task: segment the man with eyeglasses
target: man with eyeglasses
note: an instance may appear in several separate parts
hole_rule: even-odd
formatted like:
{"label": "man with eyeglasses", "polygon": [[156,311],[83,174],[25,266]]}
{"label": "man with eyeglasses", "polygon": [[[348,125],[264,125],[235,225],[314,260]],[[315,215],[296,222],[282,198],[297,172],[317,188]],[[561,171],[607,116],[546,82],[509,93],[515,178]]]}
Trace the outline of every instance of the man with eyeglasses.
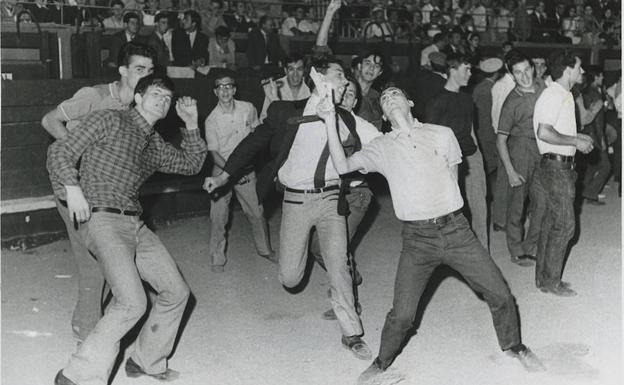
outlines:
{"label": "man with eyeglasses", "polygon": [[[251,103],[235,99],[236,89],[236,83],[233,75],[226,72],[218,75],[215,80],[214,92],[218,99],[218,103],[205,120],[205,137],[214,162],[213,175],[221,174],[226,161],[239,143],[248,135],[255,130],[259,123],[256,109]],[[240,204],[252,227],[252,232],[257,253],[271,262],[278,263],[271,246],[267,223],[262,206],[258,201],[256,193],[256,173],[252,170],[234,183],[232,187]],[[225,254],[226,244],[226,228],[229,218],[229,209],[233,191],[228,190],[212,201],[210,212],[210,236],[209,253],[212,263],[211,267],[213,272],[223,272],[227,259]],[[205,190],[210,179],[206,177]]]}
{"label": "man with eyeglasses", "polygon": [[[142,209],[138,200],[140,186],[155,172],[193,175],[200,171],[207,153],[206,146],[199,133],[196,100],[184,96],[176,102],[176,112],[185,124],[179,149],[168,143],[154,130],[154,125],[166,116],[171,105],[174,92],[173,82],[168,77],[151,75],[139,80],[134,92],[135,108],[123,111],[115,110],[96,111],[83,119],[79,126],[62,139],[52,144],[48,151],[47,166],[52,184],[62,186],[60,203],[67,207],[69,216],[88,250],[95,256],[101,271],[110,286],[113,296],[106,313],[72,356],[68,364],[56,374],[55,385],[91,384],[96,385],[107,385],[119,351],[120,341],[145,314],[147,307],[147,298],[142,281],[146,281],[157,294],[125,366],[127,377],[149,376],[161,380],[174,380],[179,374],[167,367],[167,360],[172,351],[190,291],[175,262],[160,240],[140,219]],[[81,158],[79,170],[75,166]]]}
{"label": "man with eyeglasses", "polygon": [[286,65],[284,69],[286,73],[285,77],[275,80],[271,79],[263,85],[265,97],[260,117],[261,123],[266,118],[269,105],[274,101],[278,100],[291,101],[303,100],[310,97],[310,90],[303,80],[306,68],[303,55],[295,53],[285,59]]}
{"label": "man with eyeglasses", "polygon": [[[82,88],[75,93],[73,97],[62,102],[58,106],[43,117],[41,123],[43,127],[54,139],[59,140],[78,127],[83,119],[91,112],[108,109],[119,110],[128,110],[134,99],[134,89],[140,79],[152,73],[156,62],[156,53],[151,47],[138,43],[133,42],[123,45],[118,64],[120,79],[111,83]],[[97,261],[88,251],[82,239],[75,228],[67,208],[60,203],[59,198],[64,195],[64,190],[61,185],[53,183],[53,190],[58,211],[65,224],[78,273],[78,298],[73,315],[71,324],[75,339],[82,342],[95,326],[102,314],[101,307],[104,279],[100,271]]]}
{"label": "man with eyeglasses", "polygon": [[441,264],[447,264],[461,274],[472,288],[481,293],[490,307],[500,347],[511,357],[517,359],[529,371],[545,370],[539,359],[521,342],[518,316],[514,299],[500,271],[482,244],[477,240],[461,210],[464,203],[458,186],[458,166],[462,161],[461,149],[453,131],[447,127],[418,122],[411,114],[412,101],[407,99],[406,92],[396,87],[390,87],[382,91],[380,101],[385,117],[392,124],[392,131],[373,140],[351,156],[346,156],[335,128],[335,115],[333,103],[328,100],[321,101],[318,106],[318,114],[325,122],[329,150],[335,167],[341,175],[357,171],[364,173],[379,172],[387,178],[396,216],[403,222],[403,246],[395,279],[393,307],[387,316],[382,332],[379,354],[372,364],[358,379],[358,385],[394,385],[405,378],[402,374],[387,370],[401,350],[405,338],[412,327],[421,296],[434,269]]}

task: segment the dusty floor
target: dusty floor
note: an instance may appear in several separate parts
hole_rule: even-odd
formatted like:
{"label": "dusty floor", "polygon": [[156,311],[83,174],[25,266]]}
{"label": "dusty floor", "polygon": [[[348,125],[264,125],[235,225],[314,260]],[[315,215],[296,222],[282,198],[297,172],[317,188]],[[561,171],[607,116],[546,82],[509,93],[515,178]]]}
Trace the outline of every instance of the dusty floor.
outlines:
{"label": "dusty floor", "polygon": [[[585,206],[581,218],[581,235],[570,256],[564,276],[580,294],[575,298],[563,298],[542,294],[533,287],[533,269],[516,266],[509,261],[502,232],[492,234],[492,253],[516,296],[521,316],[524,341],[543,359],[548,368],[546,373],[528,374],[499,351],[487,306],[462,282],[442,270],[436,277],[449,276],[430,288],[435,293],[427,305],[419,329],[392,367],[408,375],[405,384],[450,385],[549,385],[622,384],[621,201],[611,187],[605,207]],[[354,384],[358,374],[370,364],[355,358],[341,346],[338,324],[322,320],[320,314],[328,307],[326,275],[319,267],[315,267],[305,290],[297,294],[289,294],[278,284],[275,266],[255,255],[249,228],[240,211],[235,211],[229,253],[230,260],[224,273],[212,273],[206,256],[208,217],[188,219],[156,231],[177,261],[194,294],[196,303],[169,366],[181,372],[178,384],[263,385],[297,385]],[[54,375],[66,362],[74,347],[70,329],[70,318],[76,296],[76,278],[68,241],[60,241],[25,252],[2,251],[2,385],[52,384]],[[381,327],[391,304],[393,282],[400,245],[400,223],[394,217],[389,196],[378,197],[379,212],[357,250],[357,260],[365,282],[360,289],[366,340],[374,352],[378,350]],[[114,379],[113,384],[154,384],[152,379],[128,379],[121,369]],[[271,219],[273,242],[277,245],[279,211]],[[587,355],[577,354],[589,348]]]}

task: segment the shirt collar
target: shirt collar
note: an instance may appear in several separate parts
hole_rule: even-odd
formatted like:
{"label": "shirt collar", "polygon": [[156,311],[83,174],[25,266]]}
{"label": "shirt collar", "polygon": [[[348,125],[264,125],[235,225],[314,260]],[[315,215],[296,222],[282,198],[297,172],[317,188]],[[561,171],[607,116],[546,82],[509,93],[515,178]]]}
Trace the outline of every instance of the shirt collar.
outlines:
{"label": "shirt collar", "polygon": [[147,138],[148,137],[155,133],[154,128],[154,127],[145,120],[145,119],[139,112],[136,108],[132,108],[129,112],[132,119],[135,124],[140,127],[141,130]]}

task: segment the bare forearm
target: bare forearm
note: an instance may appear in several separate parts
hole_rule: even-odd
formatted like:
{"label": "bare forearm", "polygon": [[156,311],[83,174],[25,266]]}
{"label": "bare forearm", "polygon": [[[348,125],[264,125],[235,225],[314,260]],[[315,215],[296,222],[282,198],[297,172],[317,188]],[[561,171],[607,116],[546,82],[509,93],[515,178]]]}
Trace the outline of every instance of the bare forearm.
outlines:
{"label": "bare forearm", "polygon": [[329,31],[331,26],[332,20],[335,14],[336,10],[328,9],[323,20],[316,39],[316,46],[326,46],[328,41]]}
{"label": "bare forearm", "polygon": [[508,175],[509,175],[515,170],[512,165],[507,145],[508,136],[503,134],[497,134],[496,144],[500,159],[503,164]]}
{"label": "bare forearm", "polygon": [[58,120],[53,117],[52,112],[45,115],[42,120],[41,123],[44,129],[52,136],[57,140],[62,138],[67,135],[68,131],[63,121]]}
{"label": "bare forearm", "polygon": [[225,165],[226,161],[217,151],[210,151],[211,154],[213,159],[214,164],[221,169],[223,169]]}
{"label": "bare forearm", "polygon": [[550,125],[540,123],[538,127],[537,136],[540,140],[553,145],[561,145],[576,146],[576,140],[575,136],[565,135],[558,132]]}

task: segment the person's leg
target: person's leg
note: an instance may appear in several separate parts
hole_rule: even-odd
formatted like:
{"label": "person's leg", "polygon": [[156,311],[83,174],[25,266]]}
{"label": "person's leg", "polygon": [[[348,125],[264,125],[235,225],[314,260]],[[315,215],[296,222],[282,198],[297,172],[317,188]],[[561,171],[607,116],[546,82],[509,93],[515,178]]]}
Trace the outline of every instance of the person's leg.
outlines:
{"label": "person's leg", "polygon": [[481,153],[478,149],[474,154],[465,158],[468,165],[468,173],[465,181],[466,197],[471,215],[471,227],[477,237],[486,249],[489,249],[487,218],[487,210],[486,197],[487,191],[483,161]]}
{"label": "person's leg", "polygon": [[462,214],[453,218],[443,229],[443,238],[446,246],[443,262],[460,273],[472,288],[483,295],[484,299],[490,308],[499,344],[502,350],[506,350],[521,343],[520,336],[519,320],[514,299],[499,269],[483,246],[477,240],[471,232],[467,221]]}
{"label": "person's leg", "polygon": [[507,212],[506,214],[509,185],[507,175],[504,167],[499,158],[496,174],[496,178],[493,195],[492,208],[491,221],[495,230],[501,229],[505,228]]}
{"label": "person's leg", "polygon": [[598,195],[602,190],[610,175],[611,167],[606,150],[598,150],[596,156],[597,159],[590,161],[585,172],[583,191],[583,197],[594,201],[598,201]]}
{"label": "person's leg", "polygon": [[57,198],[55,200],[58,211],[65,225],[74,257],[78,272],[78,297],[72,318],[72,329],[75,335],[80,341],[84,341],[100,319],[102,314],[101,303],[102,305],[102,292],[105,282],[97,261],[93,255],[89,252],[82,238],[78,232],[74,227],[73,221],[69,216],[69,211]]}
{"label": "person's leg", "polygon": [[292,288],[298,285],[303,277],[306,265],[309,233],[315,219],[316,212],[315,211],[314,196],[304,194],[294,193],[285,191],[282,208],[282,218],[280,230],[279,269],[279,279],[282,284],[288,288]]}
{"label": "person's leg", "polygon": [[136,323],[145,313],[147,301],[144,289],[135,264],[135,255],[139,223],[138,218],[108,213],[92,213],[90,220],[80,230],[87,247],[97,258],[104,276],[111,289],[113,297],[104,315],[70,360],[62,372],[66,377],[78,384],[91,384],[106,385],[118,353],[120,340]]}
{"label": "person's leg", "polygon": [[210,215],[210,230],[209,255],[213,266],[223,266],[226,264],[227,260],[225,253],[227,240],[226,239],[226,226],[229,219],[229,210],[232,194],[229,190],[227,193],[215,200],[211,200]]}
{"label": "person's leg", "polygon": [[181,320],[190,292],[174,260],[160,240],[147,226],[142,225],[138,234],[139,239],[136,254],[136,265],[142,279],[151,285],[157,294],[147,319],[139,334],[131,357],[146,373],[153,374],[164,373],[167,369],[167,358],[171,353]]}
{"label": "person's leg", "polygon": [[377,360],[379,367],[384,370],[390,366],[401,348],[408,331],[413,327],[414,320],[421,296],[433,271],[441,263],[440,254],[443,246],[438,227],[434,225],[428,225],[420,226],[404,222],[402,233],[402,249],[396,273],[394,288],[394,296],[392,308],[387,315],[382,331],[379,352]]}
{"label": "person's leg", "polygon": [[529,226],[524,240],[522,246],[525,255],[537,256],[538,252],[538,246],[542,230],[542,226],[547,207],[547,201],[544,189],[537,175],[537,170],[539,166],[541,157],[535,144],[531,158],[531,167],[529,171],[529,177],[526,182],[528,186],[529,204]]}
{"label": "person's leg", "polygon": [[516,172],[525,178],[525,182],[518,186],[513,187],[509,186],[508,192],[507,207],[506,237],[508,249],[510,253],[512,260],[520,264],[530,265],[530,261],[523,261],[518,258],[524,255],[524,251],[522,247],[522,243],[524,231],[524,222],[523,218],[525,202],[528,190],[527,182],[530,165],[526,147],[528,144],[522,138],[514,137],[510,137],[508,141],[509,154],[511,159],[512,164]]}
{"label": "person's leg", "polygon": [[265,256],[270,255],[273,251],[271,247],[270,239],[267,221],[264,215],[264,211],[263,207],[258,200],[256,190],[256,177],[254,172],[247,175],[250,181],[242,185],[236,185],[234,188],[238,200],[251,225],[255,246],[259,255]]}

